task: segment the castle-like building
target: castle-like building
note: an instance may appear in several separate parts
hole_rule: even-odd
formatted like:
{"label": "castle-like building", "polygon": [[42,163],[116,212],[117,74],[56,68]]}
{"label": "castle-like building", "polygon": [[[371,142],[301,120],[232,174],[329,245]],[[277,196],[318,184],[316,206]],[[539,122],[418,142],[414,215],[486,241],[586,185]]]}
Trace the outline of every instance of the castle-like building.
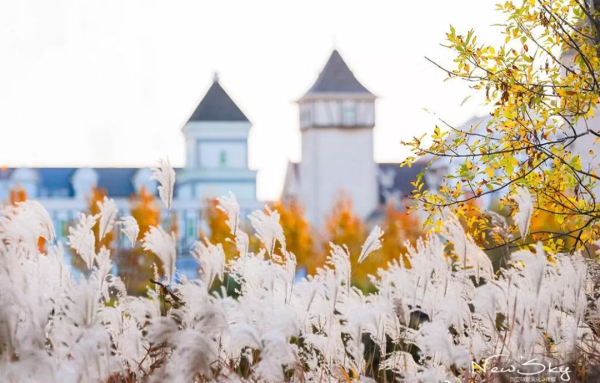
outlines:
{"label": "castle-like building", "polygon": [[[389,198],[399,199],[411,192],[410,182],[423,167],[401,168],[396,164],[379,164],[374,161],[373,148],[373,132],[375,125],[376,96],[358,81],[338,51],[334,50],[313,86],[298,100],[302,138],[302,162],[289,164],[283,190],[282,199],[296,198],[306,207],[307,217],[315,226],[319,227],[341,192],[352,199],[356,211],[364,218],[373,217]],[[217,76],[184,127],[186,158],[185,167],[176,169],[177,179],[171,212],[163,211],[163,220],[167,225],[175,223],[178,229],[180,250],[184,253],[199,236],[202,222],[202,212],[205,200],[233,192],[239,201],[243,218],[263,206],[256,198],[256,172],[248,168],[248,137],[252,124],[221,85]],[[90,196],[94,188],[104,189],[109,197],[115,200],[122,214],[128,214],[131,207],[130,197],[144,189],[153,194],[157,193],[157,182],[151,179],[151,168],[12,168],[0,170],[0,199],[7,200],[11,189],[24,188],[28,198],[39,200],[48,210],[60,237],[68,235],[67,228],[80,212],[88,210]]]}
{"label": "castle-like building", "polygon": [[337,50],[334,50],[312,87],[298,100],[302,143],[302,158],[300,163],[289,162],[282,197],[284,199],[297,199],[306,209],[307,218],[316,226],[321,226],[326,216],[338,198],[343,195],[351,199],[356,212],[366,219],[375,217],[385,203],[391,199],[398,201],[411,193],[412,187],[410,183],[423,168],[423,164],[417,164],[410,168],[400,168],[399,164],[385,163],[376,163],[374,158],[373,133],[376,121],[376,96],[360,83]]}
{"label": "castle-like building", "polygon": [[[176,169],[177,179],[171,211],[163,210],[163,220],[178,227],[180,249],[185,251],[199,237],[202,210],[206,199],[226,195],[231,191],[236,195],[244,216],[261,207],[256,197],[256,172],[248,168],[248,137],[252,124],[223,88],[215,75],[214,81],[183,128],[186,146],[186,158],[185,167]],[[58,236],[64,238],[68,235],[67,228],[79,213],[89,209],[89,199],[94,188],[104,189],[108,196],[114,199],[122,214],[128,214],[131,207],[130,198],[144,188],[148,193],[157,194],[157,182],[150,179],[152,172],[150,168],[10,168],[0,170],[0,200],[8,200],[10,190],[24,189],[28,198],[40,201],[48,211],[57,229]],[[174,218],[178,222],[168,222]]]}

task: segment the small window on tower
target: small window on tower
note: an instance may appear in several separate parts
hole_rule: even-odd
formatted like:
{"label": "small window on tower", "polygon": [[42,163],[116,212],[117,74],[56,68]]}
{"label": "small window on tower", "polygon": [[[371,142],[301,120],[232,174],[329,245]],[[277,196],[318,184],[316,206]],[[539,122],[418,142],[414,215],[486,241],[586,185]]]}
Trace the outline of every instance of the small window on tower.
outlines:
{"label": "small window on tower", "polygon": [[353,103],[344,103],[342,107],[342,123],[347,126],[350,125],[356,125],[356,111],[355,104]]}
{"label": "small window on tower", "polygon": [[223,150],[221,152],[220,150],[219,160],[219,164],[222,168],[223,167],[227,165],[227,152]]}
{"label": "small window on tower", "polygon": [[300,118],[302,127],[309,126],[310,124],[311,115],[310,111],[311,112],[309,107],[305,105],[306,106],[302,106],[301,111],[301,116]]}

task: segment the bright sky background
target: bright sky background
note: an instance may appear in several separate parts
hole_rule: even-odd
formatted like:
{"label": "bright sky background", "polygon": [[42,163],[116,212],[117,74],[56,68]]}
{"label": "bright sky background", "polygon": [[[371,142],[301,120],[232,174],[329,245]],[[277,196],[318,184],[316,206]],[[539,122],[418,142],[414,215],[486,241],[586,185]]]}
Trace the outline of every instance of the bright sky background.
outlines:
{"label": "bright sky background", "polygon": [[445,75],[424,59],[424,55],[450,66],[452,57],[441,44],[451,23],[461,33],[475,27],[481,41],[500,42],[499,29],[490,25],[501,20],[494,10],[495,0],[361,1],[338,0],[269,1],[83,0],[0,0],[0,166],[151,166],[161,157],[169,156],[174,167],[184,165],[184,146],[181,128],[210,85],[216,69],[224,87],[254,124],[250,142],[250,168],[259,170],[258,193],[263,200],[279,197],[288,160],[300,160],[300,138],[296,100],[312,85],[334,46],[338,48],[359,80],[378,97],[375,136],[375,157],[378,162],[398,162],[408,154],[399,142],[431,130],[437,121],[423,107],[456,125],[483,110],[475,97],[460,108],[461,101],[472,91],[457,80],[444,82]]}

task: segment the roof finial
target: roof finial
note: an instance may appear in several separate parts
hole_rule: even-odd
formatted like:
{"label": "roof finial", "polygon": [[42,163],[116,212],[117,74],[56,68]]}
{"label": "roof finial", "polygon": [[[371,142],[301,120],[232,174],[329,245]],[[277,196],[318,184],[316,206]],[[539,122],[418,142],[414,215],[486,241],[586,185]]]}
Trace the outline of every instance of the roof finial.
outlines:
{"label": "roof finial", "polygon": [[214,73],[213,81],[214,83],[218,83],[219,82],[219,78],[218,73],[216,70]]}
{"label": "roof finial", "polygon": [[332,50],[334,51],[338,49],[337,39],[337,35],[335,32],[332,36]]}

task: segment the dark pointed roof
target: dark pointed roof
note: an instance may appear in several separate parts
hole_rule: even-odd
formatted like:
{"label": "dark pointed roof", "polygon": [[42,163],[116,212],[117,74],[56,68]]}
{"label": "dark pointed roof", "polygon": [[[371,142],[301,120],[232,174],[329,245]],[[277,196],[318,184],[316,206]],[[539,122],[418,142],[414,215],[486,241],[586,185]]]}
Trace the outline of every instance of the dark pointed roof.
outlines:
{"label": "dark pointed roof", "polygon": [[333,50],[325,66],[319,75],[315,83],[306,94],[305,96],[332,93],[344,93],[361,94],[374,96],[371,92],[364,87],[356,78],[340,54],[337,50]]}
{"label": "dark pointed roof", "polygon": [[215,76],[215,80],[198,106],[188,121],[249,121],[248,119],[221,86],[216,75]]}

